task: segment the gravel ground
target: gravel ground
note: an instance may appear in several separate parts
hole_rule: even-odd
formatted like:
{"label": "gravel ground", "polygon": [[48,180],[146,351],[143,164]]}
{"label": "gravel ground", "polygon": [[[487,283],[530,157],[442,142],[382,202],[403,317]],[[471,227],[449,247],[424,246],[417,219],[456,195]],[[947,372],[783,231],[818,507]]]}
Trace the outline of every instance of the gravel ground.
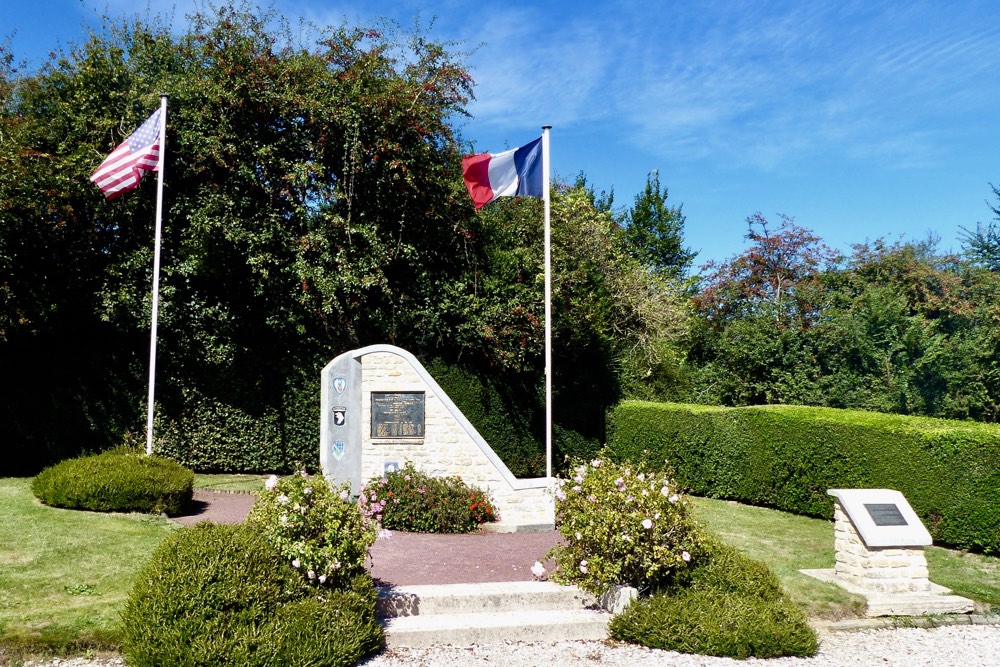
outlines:
{"label": "gravel ground", "polygon": [[[775,667],[1000,667],[1000,626],[953,626],[929,629],[907,628],[832,632],[820,631],[821,645],[819,654],[812,658],[783,658],[767,660],[738,660],[681,654],[607,642],[518,643],[387,651],[363,663],[364,667],[467,667],[489,665],[508,667],[607,665],[627,667],[744,667],[757,664]],[[125,664],[121,658],[84,659],[76,658],[26,663],[26,667],[119,667]]]}

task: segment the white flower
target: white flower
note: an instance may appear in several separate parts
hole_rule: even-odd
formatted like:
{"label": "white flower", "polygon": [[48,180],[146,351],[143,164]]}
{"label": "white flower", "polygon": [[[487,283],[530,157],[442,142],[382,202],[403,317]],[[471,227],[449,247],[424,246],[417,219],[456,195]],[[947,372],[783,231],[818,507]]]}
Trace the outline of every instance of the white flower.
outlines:
{"label": "white flower", "polygon": [[663,486],[660,491],[661,495],[665,497],[669,497],[670,493],[669,487],[665,486]]}
{"label": "white flower", "polygon": [[653,527],[653,522],[651,519],[647,518],[642,521],[642,527],[648,530]]}
{"label": "white flower", "polygon": [[312,487],[308,487],[308,486],[304,488],[303,492],[306,496],[307,495],[311,494],[313,490]]}
{"label": "white flower", "polygon": [[285,527],[288,523],[288,516],[287,514],[283,514],[280,518],[280,524]]}
{"label": "white flower", "polygon": [[582,535],[580,532],[576,532],[575,535],[576,540],[578,540],[578,541],[582,539]]}
{"label": "white flower", "polygon": [[340,492],[340,499],[343,501],[348,501],[350,497],[350,492],[345,489]]}
{"label": "white flower", "polygon": [[580,474],[579,474],[574,477],[574,481],[578,484],[582,484],[584,477]]}
{"label": "white flower", "polygon": [[580,572],[586,574],[588,571],[588,566],[587,568],[588,562],[585,560],[581,560],[579,566],[579,568]]}
{"label": "white flower", "polygon": [[643,473],[641,473],[637,475],[637,479],[641,482],[645,480],[645,474]]}
{"label": "white flower", "polygon": [[269,491],[273,491],[276,487],[278,483],[278,479],[276,475],[270,475],[265,482],[265,488]]}
{"label": "white flower", "polygon": [[595,468],[599,468],[601,464],[601,463],[600,459],[596,459],[592,461],[592,466]]}
{"label": "white flower", "polygon": [[308,579],[312,580],[312,579],[316,578],[316,574],[315,571],[310,569],[309,571],[308,569],[307,575]]}
{"label": "white flower", "polygon": [[318,578],[318,580],[320,584],[324,584],[327,578],[326,575],[320,575]]}
{"label": "white flower", "polygon": [[296,558],[291,561],[291,565],[295,568],[299,568],[301,564],[300,559]]}
{"label": "white flower", "polygon": [[691,560],[691,556],[689,552],[685,551],[682,551],[681,557],[683,561],[688,562]]}
{"label": "white flower", "polygon": [[679,497],[677,494],[673,494],[668,500],[672,503],[676,503],[678,501]]}
{"label": "white flower", "polygon": [[531,569],[533,576],[540,578],[545,575],[546,571],[544,567],[540,562],[536,561]]}
{"label": "white flower", "polygon": [[287,504],[291,501],[287,495],[281,494],[276,499],[278,503],[283,505]]}

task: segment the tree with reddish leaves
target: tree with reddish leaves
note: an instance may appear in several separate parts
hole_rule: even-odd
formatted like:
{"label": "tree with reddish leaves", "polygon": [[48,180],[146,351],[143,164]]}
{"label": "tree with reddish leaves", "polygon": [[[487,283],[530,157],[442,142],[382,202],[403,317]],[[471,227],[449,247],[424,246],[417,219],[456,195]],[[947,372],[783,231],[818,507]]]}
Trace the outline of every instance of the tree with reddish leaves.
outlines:
{"label": "tree with reddish leaves", "polygon": [[753,315],[768,314],[780,329],[794,325],[807,329],[818,317],[818,280],[822,273],[832,267],[838,255],[810,231],[795,224],[792,218],[782,215],[777,229],[772,229],[769,221],[759,212],[747,217],[748,231],[746,237],[752,245],[736,258],[720,263],[711,262],[703,267],[710,272],[694,301],[697,309],[717,326],[730,319]]}

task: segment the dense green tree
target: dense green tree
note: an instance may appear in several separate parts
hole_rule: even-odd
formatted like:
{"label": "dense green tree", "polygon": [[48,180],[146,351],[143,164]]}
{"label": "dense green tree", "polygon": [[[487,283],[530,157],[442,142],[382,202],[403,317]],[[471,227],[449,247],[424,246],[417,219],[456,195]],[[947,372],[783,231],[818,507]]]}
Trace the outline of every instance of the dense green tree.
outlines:
{"label": "dense green tree", "polygon": [[[690,400],[736,405],[774,403],[817,405],[966,419],[996,421],[1000,399],[998,388],[998,281],[996,274],[937,251],[934,238],[922,243],[888,243],[881,241],[855,246],[851,255],[832,263],[817,263],[811,250],[821,246],[810,233],[797,232],[790,239],[811,239],[804,254],[788,253],[782,256],[797,258],[777,274],[768,270],[768,261],[750,261],[757,251],[752,250],[721,266],[694,301],[701,310],[690,335],[689,360]],[[784,283],[783,307],[778,308],[779,277],[797,277]]]}
{"label": "dense green tree", "polygon": [[[994,272],[1000,272],[1000,230],[997,226],[1000,221],[1000,204],[995,205],[987,204],[994,215],[994,220],[987,223],[978,223],[974,232],[962,226],[962,234],[960,235],[966,256],[973,262],[982,265]],[[1000,188],[991,184],[991,188],[995,196],[1000,200]]]}
{"label": "dense green tree", "polygon": [[668,191],[665,186],[661,187],[658,171],[653,171],[647,178],[645,189],[636,196],[633,207],[626,212],[623,221],[625,238],[631,255],[647,266],[671,278],[681,278],[686,275],[697,253],[684,246],[683,230],[686,219],[680,206],[674,207],[667,204]]}
{"label": "dense green tree", "polygon": [[[331,357],[352,347],[385,342],[401,345],[433,363],[466,398],[458,397],[502,441],[520,474],[539,474],[543,322],[541,201],[504,199],[477,215],[461,186],[459,138],[452,127],[472,95],[472,81],[457,54],[419,32],[345,26],[292,32],[278,16],[245,4],[228,4],[191,16],[182,31],[160,20],[109,20],[102,29],[30,74],[19,74],[2,58],[0,137],[0,370],[17,394],[4,403],[0,440],[30,458],[19,469],[28,470],[71,453],[113,445],[143,424],[155,179],[108,203],[87,179],[99,162],[152,112],[162,91],[169,95],[155,448],[201,470],[278,470],[317,463],[319,370]],[[630,388],[656,392],[678,359],[672,344],[685,316],[673,284],[630,257],[606,196],[596,197],[585,187],[557,187],[553,205],[557,426],[564,451],[600,443],[604,408]]]}
{"label": "dense green tree", "polygon": [[[453,54],[427,38],[349,27],[316,30],[314,46],[302,46],[289,32],[270,29],[276,18],[239,4],[193,16],[188,31],[179,35],[157,21],[116,21],[30,76],[3,79],[15,90],[5,94],[0,192],[4,272],[2,320],[4,377],[18,377],[21,399],[5,403],[4,440],[34,452],[55,442],[67,449],[104,447],[139,425],[147,333],[153,210],[152,179],[125,197],[106,203],[87,177],[101,159],[151,113],[160,91],[170,93],[166,177],[158,387],[161,443],[175,454],[197,439],[209,450],[251,448],[249,466],[279,468],[315,459],[316,383],[322,362],[352,346],[381,341],[426,348],[455,346],[421,325],[436,309],[437,288],[464,274],[469,214],[457,174],[457,141],[449,124],[471,95],[471,80]],[[36,425],[54,409],[65,427],[47,433]],[[60,455],[55,451],[39,456],[42,462]]]}

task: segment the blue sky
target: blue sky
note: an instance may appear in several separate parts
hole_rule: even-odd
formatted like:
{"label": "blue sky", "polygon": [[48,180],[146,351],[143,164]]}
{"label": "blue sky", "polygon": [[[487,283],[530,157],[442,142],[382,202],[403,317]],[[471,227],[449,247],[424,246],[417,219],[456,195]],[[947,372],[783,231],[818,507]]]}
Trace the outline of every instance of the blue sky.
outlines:
{"label": "blue sky", "polygon": [[[746,217],[758,210],[775,222],[785,213],[838,249],[876,238],[920,240],[935,232],[945,248],[959,249],[959,229],[992,220],[990,183],[1000,185],[1000,12],[995,0],[949,2],[852,0],[783,2],[722,0],[544,2],[371,1],[275,0],[275,6],[289,18],[305,18],[321,25],[372,22],[377,16],[397,19],[403,26],[434,21],[430,36],[461,43],[477,84],[471,119],[460,121],[459,130],[481,150],[498,151],[531,141],[544,123],[552,125],[552,162],[556,175],[570,181],[581,171],[599,191],[614,189],[617,206],[630,205],[654,168],[686,215],[685,240],[700,253],[695,263],[729,258],[745,248]],[[178,27],[195,3],[190,0],[37,0],[29,4],[7,0],[0,7],[0,38],[10,34],[15,55],[38,62],[49,50],[81,41],[105,10],[112,16],[136,11],[173,14]]]}

